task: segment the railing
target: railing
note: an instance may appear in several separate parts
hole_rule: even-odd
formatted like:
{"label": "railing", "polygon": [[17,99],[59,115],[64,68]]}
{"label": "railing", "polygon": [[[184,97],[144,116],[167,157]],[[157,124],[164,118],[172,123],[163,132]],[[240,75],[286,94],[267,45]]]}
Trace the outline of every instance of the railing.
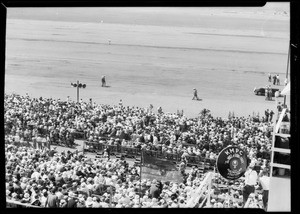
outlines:
{"label": "railing", "polygon": [[9,208],[40,208],[42,207],[32,205],[25,203],[23,203],[16,201],[8,199],[6,199],[6,207]]}
{"label": "railing", "polygon": [[[211,186],[212,179],[214,175],[214,173],[213,172],[209,172],[201,183],[201,185],[197,188],[193,194],[191,194],[191,198],[187,201],[186,207],[189,208],[193,208],[198,204],[201,197],[205,194],[206,190],[208,190],[207,198],[208,204],[210,204],[210,200]],[[204,202],[200,204],[200,206],[203,206],[203,203],[205,202],[201,201]],[[206,200],[206,198],[203,199]]]}
{"label": "railing", "polygon": [[244,208],[249,208],[250,203],[252,200],[251,196],[250,198],[249,196],[244,206]]}
{"label": "railing", "polygon": [[[109,145],[102,143],[85,141],[84,144],[84,151],[89,152],[99,153],[103,153],[105,148],[111,156],[112,155],[123,155],[126,157],[134,158],[139,157],[141,157],[141,154],[142,150],[137,148],[125,146],[115,145]],[[192,156],[188,155],[187,157],[186,155],[187,164],[191,166],[199,166],[206,170],[213,169],[213,166],[215,166],[216,160],[214,159],[206,158],[199,156]],[[182,161],[182,158],[180,154],[166,153],[167,152],[164,153],[160,151],[148,150],[144,150],[144,152],[146,152],[150,155],[154,157],[155,157],[172,161],[178,163]]]}

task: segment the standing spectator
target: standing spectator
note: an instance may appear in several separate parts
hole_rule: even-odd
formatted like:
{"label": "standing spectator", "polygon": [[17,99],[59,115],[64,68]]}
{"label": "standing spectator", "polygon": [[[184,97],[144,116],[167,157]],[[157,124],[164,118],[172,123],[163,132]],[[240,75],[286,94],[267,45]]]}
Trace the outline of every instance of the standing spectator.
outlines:
{"label": "standing spectator", "polygon": [[57,208],[59,204],[58,203],[58,198],[56,194],[55,196],[55,188],[52,188],[50,191],[49,196],[48,194],[47,200],[45,204],[45,207],[52,208]]}
{"label": "standing spectator", "polygon": [[272,117],[273,119],[274,112],[271,110],[269,114],[270,116],[270,120],[268,121],[272,122]]}
{"label": "standing spectator", "polygon": [[76,208],[77,202],[75,199],[76,195],[72,192],[69,193],[69,198],[67,202],[67,208]]}
{"label": "standing spectator", "polygon": [[159,182],[158,182],[155,180],[153,180],[153,182],[150,188],[150,194],[152,198],[158,198],[160,194],[160,191],[159,186],[160,186]]}
{"label": "standing spectator", "polygon": [[250,163],[248,169],[245,174],[245,185],[243,189],[243,201],[244,205],[245,205],[248,199],[249,195],[255,191],[255,186],[257,182],[258,177],[257,173],[254,169],[254,165],[256,164]]}
{"label": "standing spectator", "polygon": [[43,189],[41,195],[40,199],[41,203],[41,207],[46,207],[46,202],[48,197],[48,193],[46,189]]}
{"label": "standing spectator", "polygon": [[275,74],[273,77],[273,85],[276,85],[277,80],[277,76]]}
{"label": "standing spectator", "polygon": [[272,80],[272,77],[270,73],[268,75],[268,81],[271,82],[272,82],[271,78]]}
{"label": "standing spectator", "polygon": [[270,177],[268,175],[267,168],[264,168],[264,169],[261,174],[259,178],[259,182],[261,185],[263,189],[263,203],[265,211],[267,211],[268,199],[269,189]]}
{"label": "standing spectator", "polygon": [[279,73],[278,75],[277,73],[276,78],[277,85],[280,85]]}
{"label": "standing spectator", "polygon": [[269,121],[269,117],[270,113],[269,114],[269,110],[268,108],[265,112],[265,122],[268,122]]}
{"label": "standing spectator", "polygon": [[43,140],[40,134],[38,134],[36,141],[37,141],[37,145],[38,149],[42,149],[43,145],[42,147],[43,141]]}
{"label": "standing spectator", "polygon": [[269,91],[268,84],[265,88],[265,100],[269,100]]}

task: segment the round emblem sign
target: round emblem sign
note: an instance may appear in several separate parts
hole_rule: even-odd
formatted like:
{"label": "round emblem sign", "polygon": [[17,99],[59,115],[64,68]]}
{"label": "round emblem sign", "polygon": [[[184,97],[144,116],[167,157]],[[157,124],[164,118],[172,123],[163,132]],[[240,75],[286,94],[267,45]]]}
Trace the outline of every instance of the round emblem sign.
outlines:
{"label": "round emblem sign", "polygon": [[241,149],[235,146],[229,146],[221,151],[217,159],[217,168],[220,174],[225,178],[231,180],[235,180],[239,178],[245,173],[247,166],[247,158],[245,152]]}

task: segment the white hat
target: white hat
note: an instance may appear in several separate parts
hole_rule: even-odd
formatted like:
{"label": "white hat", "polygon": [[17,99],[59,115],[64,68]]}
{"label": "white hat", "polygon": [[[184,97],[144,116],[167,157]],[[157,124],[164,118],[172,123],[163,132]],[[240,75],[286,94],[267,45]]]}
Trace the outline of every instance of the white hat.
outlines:
{"label": "white hat", "polygon": [[27,193],[25,193],[24,196],[24,198],[29,198],[31,196]]}
{"label": "white hat", "polygon": [[86,206],[92,206],[93,205],[93,201],[92,197],[88,197],[86,201]]}

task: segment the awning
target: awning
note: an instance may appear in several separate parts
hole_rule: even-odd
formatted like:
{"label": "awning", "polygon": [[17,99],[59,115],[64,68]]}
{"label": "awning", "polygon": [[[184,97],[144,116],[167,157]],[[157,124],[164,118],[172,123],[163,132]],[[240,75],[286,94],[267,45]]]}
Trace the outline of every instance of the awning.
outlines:
{"label": "awning", "polygon": [[281,92],[281,95],[290,95],[290,81]]}

